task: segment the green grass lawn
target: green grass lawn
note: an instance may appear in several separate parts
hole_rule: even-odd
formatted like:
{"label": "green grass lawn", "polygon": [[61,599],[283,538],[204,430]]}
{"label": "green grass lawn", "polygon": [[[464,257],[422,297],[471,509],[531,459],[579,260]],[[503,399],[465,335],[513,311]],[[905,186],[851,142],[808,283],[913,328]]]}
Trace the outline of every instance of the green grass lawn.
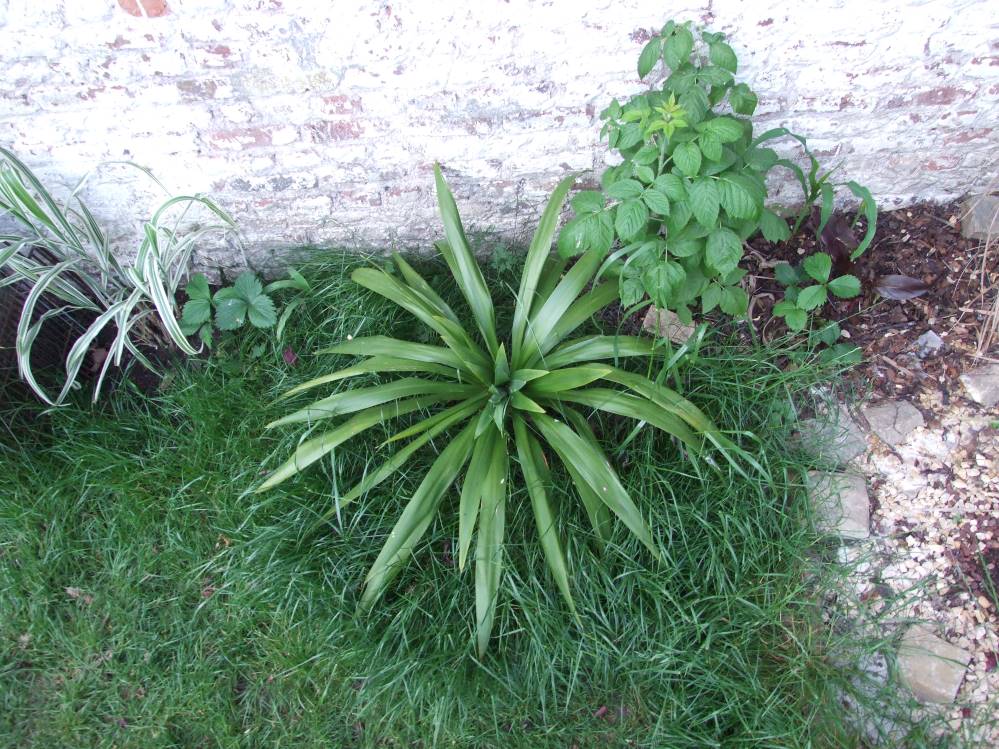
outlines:
{"label": "green grass lawn", "polygon": [[698,478],[671,441],[644,428],[625,446],[631,425],[595,415],[592,422],[629,491],[640,501],[663,552],[659,563],[623,531],[600,557],[576,502],[564,494],[560,512],[580,621],[572,620],[549,577],[536,538],[525,490],[513,487],[507,558],[491,652],[481,662],[475,658],[472,573],[455,567],[456,491],[452,493],[411,563],[370,617],[354,613],[365,572],[435,451],[313,531],[335,495],[378,461],[378,429],[302,475],[261,496],[250,492],[302,436],[299,430],[264,432],[264,424],[288,410],[273,399],[294,384],[346,363],[347,358],[309,354],[351,335],[411,335],[413,328],[397,309],[350,284],[345,259],[333,256],[306,268],[318,291],[290,323],[286,342],[301,358],[291,367],[262,333],[246,336],[198,365],[178,369],[157,395],[145,399],[125,386],[93,408],[86,401],[42,417],[34,405],[8,404],[0,446],[0,745],[23,747],[432,747],[860,747],[838,700],[855,675],[837,655],[868,647],[820,620],[815,603],[823,587],[822,548],[808,528],[800,486],[808,458],[788,448],[795,397],[822,375],[809,366],[789,373],[776,365],[777,351],[714,344],[670,373],[685,394],[757,455],[772,479],[744,478],[724,467]]}

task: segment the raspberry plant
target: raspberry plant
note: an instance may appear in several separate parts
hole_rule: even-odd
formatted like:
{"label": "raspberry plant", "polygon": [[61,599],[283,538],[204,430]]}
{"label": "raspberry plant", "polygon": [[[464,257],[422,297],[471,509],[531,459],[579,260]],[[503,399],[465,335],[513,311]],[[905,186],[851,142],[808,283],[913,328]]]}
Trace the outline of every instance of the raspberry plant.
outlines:
{"label": "raspberry plant", "polygon": [[[745,315],[749,298],[740,283],[746,272],[740,268],[744,242],[761,232],[771,243],[784,241],[800,228],[814,203],[822,204],[816,233],[820,238],[832,214],[836,188],[846,187],[861,201],[854,225],[862,214],[867,218],[867,233],[852,251],[851,260],[865,251],[873,238],[877,208],[868,190],[855,182],[833,183],[830,171],[822,173],[804,138],[780,127],[755,135],[751,118],[759,99],[747,84],[735,81],[739,61],[723,34],[700,31],[698,40],[690,23],[669,22],[645,45],[638,62],[638,74],[645,79],[662,62],[665,74],[661,86],[621,103],[615,100],[601,114],[604,124],[600,134],[622,158],[621,163],[603,172],[600,190],[580,192],[570,201],[575,215],[562,230],[557,247],[565,258],[593,250],[610,253],[600,272],[617,274],[621,301],[627,308],[649,299],[658,306],[673,310],[684,322],[691,322],[691,307],[699,303],[704,314],[718,307],[729,316]],[[805,201],[793,227],[766,206],[766,176],[777,166],[792,171],[802,188]],[[827,272],[816,289],[782,302],[781,312],[799,329],[804,327],[809,314],[825,303],[828,291],[840,296],[860,292],[855,278],[830,277]],[[810,165],[807,172],[765,144],[786,137],[800,144]]]}

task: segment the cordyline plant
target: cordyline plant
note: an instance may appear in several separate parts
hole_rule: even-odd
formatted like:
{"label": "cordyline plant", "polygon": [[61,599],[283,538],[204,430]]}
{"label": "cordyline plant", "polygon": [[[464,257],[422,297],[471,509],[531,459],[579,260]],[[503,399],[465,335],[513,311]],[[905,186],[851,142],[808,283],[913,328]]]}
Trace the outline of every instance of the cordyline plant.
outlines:
{"label": "cordyline plant", "polygon": [[603,362],[621,357],[657,356],[654,342],[636,337],[594,335],[566,340],[583,323],[617,297],[617,284],[609,281],[588,288],[606,253],[588,251],[563,275],[566,262],[550,257],[552,241],[572,177],[560,182],[547,205],[526,256],[511,328],[506,338],[497,330],[492,297],[467,242],[454,199],[438,167],[435,184],[447,240],[437,245],[472,312],[479,335],[464,328],[458,315],[403,258],[395,258],[401,278],[375,267],[354,270],[353,281],[405,308],[436,333],[443,345],[429,345],[381,336],[357,338],[325,350],[329,353],[367,355],[363,362],[302,384],[285,394],[291,395],[361,374],[391,372],[420,373],[384,384],[337,392],[272,423],[270,427],[301,423],[313,424],[352,413],[350,419],[307,441],[257,489],[262,492],[288,479],[364,430],[401,416],[448,403],[441,411],[395,434],[388,442],[410,441],[338,500],[341,508],[386,479],[430,440],[448,430],[455,431],[406,506],[366,578],[360,608],[369,609],[400,570],[431,523],[445,493],[464,471],[459,503],[458,531],[459,569],[466,567],[476,526],[475,573],[478,652],[487,650],[502,571],[502,553],[512,461],[519,464],[549,569],[568,606],[575,612],[565,557],[549,499],[548,455],[558,456],[570,476],[598,539],[607,540],[613,514],[658,558],[660,554],[640,510],[622,484],[592,432],[580,407],[643,421],[678,439],[693,457],[711,442],[738,469],[734,456],[744,454],[693,404],[652,380]]}

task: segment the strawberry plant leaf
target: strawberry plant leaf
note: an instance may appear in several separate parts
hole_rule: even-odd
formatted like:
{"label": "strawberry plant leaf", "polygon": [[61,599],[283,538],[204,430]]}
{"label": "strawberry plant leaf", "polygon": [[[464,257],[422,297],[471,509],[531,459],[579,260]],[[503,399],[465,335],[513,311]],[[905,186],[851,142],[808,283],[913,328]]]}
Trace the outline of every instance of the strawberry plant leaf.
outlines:
{"label": "strawberry plant leaf", "polygon": [[821,285],[813,285],[805,288],[800,291],[797,298],[797,306],[806,311],[811,311],[825,304],[827,300],[827,292],[825,286]]}
{"label": "strawberry plant leaf", "polygon": [[821,284],[826,282],[829,278],[832,266],[832,259],[827,253],[816,253],[803,260],[803,267],[806,273],[813,279]]}
{"label": "strawberry plant leaf", "polygon": [[832,279],[827,285],[830,292],[840,298],[851,298],[860,294],[861,286],[859,279],[855,276],[850,274],[846,274]]}
{"label": "strawberry plant leaf", "polygon": [[236,297],[224,298],[219,302],[216,294],[216,325],[220,330],[227,331],[235,330],[241,327],[245,323],[247,312],[247,302],[243,299]]}
{"label": "strawberry plant leaf", "polygon": [[273,327],[277,321],[277,316],[274,304],[268,296],[260,294],[247,303],[247,318],[252,325],[258,328],[264,329]]}

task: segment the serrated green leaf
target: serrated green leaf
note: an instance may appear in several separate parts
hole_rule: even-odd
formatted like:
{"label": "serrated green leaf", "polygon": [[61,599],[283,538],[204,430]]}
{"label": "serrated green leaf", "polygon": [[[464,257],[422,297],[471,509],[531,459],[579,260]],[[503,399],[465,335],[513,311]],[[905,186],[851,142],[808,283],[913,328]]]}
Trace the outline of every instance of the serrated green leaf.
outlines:
{"label": "serrated green leaf", "polygon": [[717,187],[713,178],[700,178],[693,181],[688,188],[689,203],[695,219],[706,228],[713,228],[717,222],[720,203]]}
{"label": "serrated green leaf", "polygon": [[730,83],[733,78],[732,73],[721,67],[713,65],[706,65],[699,70],[697,76],[699,83],[708,85],[713,87],[724,86]]}
{"label": "serrated green leaf", "polygon": [[790,236],[790,230],[786,221],[773,212],[768,209],[762,209],[760,216],[760,228],[764,236],[769,242],[776,243],[786,241]]}
{"label": "serrated green leaf", "polygon": [[193,297],[184,305],[182,316],[180,323],[186,335],[193,335],[197,328],[211,319],[211,304],[208,298],[198,297]]}
{"label": "serrated green leaf", "polygon": [[617,208],[615,226],[618,236],[626,240],[630,239],[638,235],[643,229],[649,217],[649,210],[642,201],[637,199],[623,201]]}
{"label": "serrated green leaf", "polygon": [[648,189],[642,194],[642,199],[651,211],[662,216],[668,216],[670,212],[670,205],[668,197],[662,192],[655,189]]}
{"label": "serrated green leaf", "polygon": [[704,291],[701,297],[702,305],[702,313],[706,314],[720,304],[722,288],[717,284],[711,283]]}
{"label": "serrated green leaf", "polygon": [[675,174],[667,173],[658,176],[654,181],[653,185],[655,189],[660,191],[668,197],[670,201],[676,202],[685,200],[687,196],[683,179]]}
{"label": "serrated green leaf", "polygon": [[799,280],[798,272],[788,263],[783,262],[776,265],[774,269],[776,280],[782,285],[786,287],[795,285]]}
{"label": "serrated green leaf", "polygon": [[635,174],[640,181],[646,185],[651,184],[655,178],[655,174],[651,167],[644,165],[636,166]]}
{"label": "serrated green leaf", "polygon": [[645,45],[639,57],[637,69],[638,70],[639,78],[643,78],[649,74],[659,60],[662,52],[662,39],[659,37],[654,37]]}
{"label": "serrated green leaf", "polygon": [[247,303],[247,318],[254,327],[265,329],[272,327],[277,323],[277,315],[275,307],[271,299],[267,295],[260,294]]}
{"label": "serrated green leaf", "polygon": [[211,299],[211,294],[207,277],[201,273],[192,274],[186,287],[186,292],[190,300],[205,300],[207,301]]}
{"label": "serrated green leaf", "polygon": [[720,274],[726,274],[737,266],[742,257],[742,244],[737,235],[728,228],[717,228],[707,237],[705,260],[709,268]]}
{"label": "serrated green leaf", "polygon": [[733,87],[729,92],[729,102],[735,112],[742,115],[750,116],[754,113],[758,103],[758,99],[755,93],[744,83],[740,83]]}
{"label": "serrated green leaf", "polygon": [[727,43],[721,41],[717,41],[709,44],[709,58],[713,64],[718,66],[728,71],[733,74],[737,72],[738,63],[737,58],[733,50]]}
{"label": "serrated green leaf", "polygon": [[789,329],[796,332],[803,330],[807,322],[807,312],[797,306],[793,303],[785,300],[775,305],[773,311],[776,316],[783,317]]}
{"label": "serrated green leaf", "polygon": [[663,50],[663,56],[667,64],[670,68],[675,69],[688,60],[693,50],[693,37],[690,31],[684,27],[680,26],[675,28],[672,35],[667,38]]}
{"label": "serrated green leaf", "polygon": [[832,279],[827,285],[829,291],[839,298],[851,298],[860,294],[861,286],[859,279],[853,275],[847,274]]}
{"label": "serrated green leaf", "polygon": [[598,191],[587,190],[576,193],[569,202],[575,214],[594,213],[603,210],[605,203],[604,194]]}
{"label": "serrated green leaf", "polygon": [[250,271],[247,271],[240,274],[236,279],[232,288],[242,299],[249,303],[250,301],[263,293],[263,286],[256,274]]}
{"label": "serrated green leaf", "polygon": [[800,291],[796,302],[797,306],[806,311],[811,311],[825,304],[827,300],[827,294],[825,286],[821,285],[813,285],[804,288]]}
{"label": "serrated green leaf", "polygon": [[623,179],[609,186],[606,191],[609,196],[615,198],[622,200],[633,199],[639,197],[643,192],[645,188],[641,183],[633,179]]}
{"label": "serrated green leaf", "polygon": [[684,174],[688,176],[693,176],[697,174],[700,168],[701,162],[701,150],[693,143],[680,143],[675,149],[672,156],[674,162],[679,170]]}
{"label": "serrated green leaf", "polygon": [[719,200],[721,206],[731,218],[739,220],[752,219],[756,218],[761,208],[762,199],[758,200],[751,189],[749,183],[730,173],[726,173],[720,176],[717,182],[718,186]]}
{"label": "serrated green leaf", "polygon": [[814,280],[821,284],[827,282],[832,266],[832,261],[830,256],[823,252],[819,252],[807,257],[803,262],[802,266],[806,273]]}
{"label": "serrated green leaf", "polygon": [[744,134],[744,128],[742,124],[731,117],[722,116],[711,119],[704,124],[704,131],[712,133],[721,143],[729,143],[740,139]]}
{"label": "serrated green leaf", "polygon": [[722,290],[720,301],[720,308],[727,314],[734,317],[740,317],[746,314],[749,300],[747,293],[741,287],[735,286],[727,286]]}
{"label": "serrated green leaf", "polygon": [[240,298],[223,298],[220,302],[216,295],[216,325],[220,330],[227,331],[235,330],[239,328],[245,323],[248,307],[247,302]]}
{"label": "serrated green leaf", "polygon": [[723,151],[721,142],[716,136],[709,132],[703,132],[698,138],[698,144],[705,158],[709,160],[716,161],[722,158]]}
{"label": "serrated green leaf", "polygon": [[623,125],[618,132],[616,148],[623,151],[633,147],[643,140],[644,134],[640,123],[634,122]]}
{"label": "serrated green leaf", "polygon": [[655,145],[650,143],[644,146],[640,149],[631,157],[631,161],[635,164],[640,165],[650,165],[656,162],[659,156],[659,148]]}

